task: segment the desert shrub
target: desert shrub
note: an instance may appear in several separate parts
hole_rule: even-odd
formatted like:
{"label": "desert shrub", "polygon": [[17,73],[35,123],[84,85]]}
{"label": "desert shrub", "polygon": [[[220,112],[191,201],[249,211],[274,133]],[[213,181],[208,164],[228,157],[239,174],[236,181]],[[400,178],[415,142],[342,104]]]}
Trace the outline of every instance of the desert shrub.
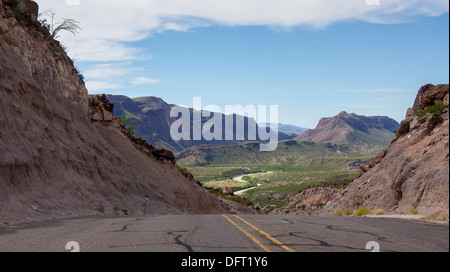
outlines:
{"label": "desert shrub", "polygon": [[331,215],[334,216],[348,216],[353,214],[353,209],[349,208],[345,208],[347,209],[338,210],[332,213]]}
{"label": "desert shrub", "polygon": [[75,68],[78,76],[80,80],[80,81],[84,82],[85,79],[83,74],[81,72],[79,68]]}
{"label": "desert shrub", "polygon": [[69,32],[75,35],[81,30],[80,25],[79,27],[79,22],[73,19],[69,19],[63,18],[63,21],[55,22],[56,15],[53,9],[48,9],[50,10],[46,10],[38,15],[38,19],[42,26],[48,29],[50,33],[51,39],[57,39],[60,32],[63,31]]}
{"label": "desert shrub", "polygon": [[384,214],[384,210],[382,209],[378,209],[373,211],[370,213],[373,215],[380,215]]}
{"label": "desert shrub", "polygon": [[115,215],[120,215],[120,213],[122,209],[120,207],[116,206],[114,208],[113,206],[113,211]]}
{"label": "desert shrub", "polygon": [[367,208],[362,208],[358,210],[355,214],[357,216],[362,216],[370,214],[371,210]]}
{"label": "desert shrub", "polygon": [[128,116],[124,118],[121,118],[119,115],[118,117],[119,121],[121,125],[125,127],[131,134],[134,134],[136,127],[137,121],[138,123],[139,119],[136,119],[132,124],[131,120],[132,116]]}
{"label": "desert shrub", "polygon": [[184,172],[182,171],[189,173],[190,173],[188,169],[184,167],[180,166],[178,163],[175,165],[178,170]]}
{"label": "desert shrub", "polygon": [[431,130],[432,130],[443,121],[442,117],[440,115],[436,114],[434,114],[430,119],[428,124],[428,128]]}
{"label": "desert shrub", "polygon": [[431,214],[425,217],[420,218],[421,220],[432,221],[443,221],[448,220],[448,215],[446,215],[442,212],[444,211],[438,211],[436,212]]}
{"label": "desert shrub", "polygon": [[14,12],[16,19],[21,20],[26,19],[26,13],[28,12],[29,8],[27,1],[23,0],[19,0],[16,7],[14,8]]}
{"label": "desert shrub", "polygon": [[414,208],[411,210],[410,209],[410,213],[415,215],[418,214],[418,209]]}
{"label": "desert shrub", "polygon": [[426,115],[426,114],[431,113],[438,113],[443,111],[444,109],[450,107],[442,103],[436,103],[436,104],[424,110],[419,111],[417,116],[418,116],[419,120],[420,119]]}

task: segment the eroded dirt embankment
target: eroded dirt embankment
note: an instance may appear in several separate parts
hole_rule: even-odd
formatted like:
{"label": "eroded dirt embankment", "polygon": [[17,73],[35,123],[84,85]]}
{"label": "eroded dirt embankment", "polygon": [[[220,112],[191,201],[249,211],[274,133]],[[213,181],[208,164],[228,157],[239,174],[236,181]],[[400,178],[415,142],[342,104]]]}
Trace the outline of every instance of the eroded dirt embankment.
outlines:
{"label": "eroded dirt embankment", "polygon": [[97,120],[88,117],[92,113],[86,88],[73,63],[58,42],[50,38],[47,30],[29,14],[18,16],[14,11],[14,1],[0,0],[0,223],[10,223],[24,221],[112,213],[115,206],[133,213],[142,213],[145,202],[145,194],[149,196],[147,213],[220,213],[225,211],[220,202],[195,182],[187,178],[170,162],[164,162],[143,152],[123,134],[117,120]]}

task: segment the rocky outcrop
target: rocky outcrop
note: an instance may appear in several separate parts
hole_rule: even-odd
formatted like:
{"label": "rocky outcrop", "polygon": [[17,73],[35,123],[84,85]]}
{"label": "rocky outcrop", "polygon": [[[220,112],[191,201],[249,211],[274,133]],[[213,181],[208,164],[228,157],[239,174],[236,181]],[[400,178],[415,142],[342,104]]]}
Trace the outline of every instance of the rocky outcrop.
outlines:
{"label": "rocky outcrop", "polygon": [[232,187],[225,187],[223,191],[224,193],[224,194],[232,196],[233,194],[234,196],[234,188]]}
{"label": "rocky outcrop", "polygon": [[416,98],[412,109],[417,112],[417,111],[422,110],[434,105],[435,104],[440,102],[444,102],[445,98],[449,94],[448,89],[448,85],[444,84],[438,85],[436,86],[432,84],[427,84],[420,89]]}
{"label": "rocky outcrop", "polygon": [[368,164],[366,163],[361,164],[360,167],[361,172],[364,173],[368,171],[369,169],[374,167],[381,162],[382,159],[387,155],[388,151],[387,150],[383,150],[379,152]]}
{"label": "rocky outcrop", "polygon": [[174,165],[176,164],[176,160],[174,155],[173,152],[170,151],[165,149],[160,148],[156,148],[153,154],[157,159],[163,162],[165,162],[170,163]]}
{"label": "rocky outcrop", "polygon": [[113,114],[114,104],[113,104],[107,99],[105,95],[99,96],[98,95],[93,98],[89,98],[89,111],[88,116],[91,120],[95,121],[110,122],[113,120]]}
{"label": "rocky outcrop", "polygon": [[149,196],[147,214],[218,213],[226,212],[221,202],[194,181],[187,178],[173,165],[173,157],[156,149],[138,138],[125,135],[117,119],[111,117],[112,105],[103,96],[90,100],[84,82],[58,41],[52,39],[47,29],[32,19],[32,12],[17,12],[14,8],[15,0],[0,0],[0,116],[0,224],[66,217],[113,214],[113,207],[119,207],[132,215],[141,214],[146,203],[145,196]]}
{"label": "rocky outcrop", "polygon": [[329,214],[335,211],[349,208],[355,210],[362,208],[381,209],[388,213],[407,213],[413,209],[422,215],[427,216],[432,214],[443,220],[448,220],[449,210],[449,112],[448,107],[435,107],[436,104],[443,104],[449,93],[449,85],[428,85],[422,87],[419,91],[413,107],[407,110],[407,115],[388,151],[378,157],[371,167],[367,167],[362,176],[354,181],[337,199],[328,203],[323,214]]}

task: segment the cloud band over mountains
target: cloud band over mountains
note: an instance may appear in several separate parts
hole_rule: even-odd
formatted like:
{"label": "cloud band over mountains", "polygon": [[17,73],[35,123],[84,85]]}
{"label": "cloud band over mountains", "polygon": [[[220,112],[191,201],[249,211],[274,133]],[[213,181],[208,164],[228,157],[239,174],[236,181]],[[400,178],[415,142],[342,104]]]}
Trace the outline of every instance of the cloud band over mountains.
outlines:
{"label": "cloud band over mountains", "polygon": [[449,0],[380,0],[378,5],[369,5],[370,1],[364,0],[347,0],[343,1],[329,0],[188,0],[129,0],[125,2],[121,0],[80,0],[78,5],[70,5],[64,0],[38,0],[41,11],[52,8],[61,17],[74,19],[80,22],[82,30],[76,37],[69,35],[62,35],[61,39],[68,46],[71,55],[77,56],[80,61],[118,61],[142,59],[146,55],[146,51],[129,44],[146,38],[157,33],[170,30],[175,31],[186,31],[192,28],[215,25],[232,26],[263,26],[287,28],[302,26],[316,28],[324,28],[334,23],[341,22],[363,21],[373,23],[388,24],[404,22],[414,16],[438,16],[449,11]]}

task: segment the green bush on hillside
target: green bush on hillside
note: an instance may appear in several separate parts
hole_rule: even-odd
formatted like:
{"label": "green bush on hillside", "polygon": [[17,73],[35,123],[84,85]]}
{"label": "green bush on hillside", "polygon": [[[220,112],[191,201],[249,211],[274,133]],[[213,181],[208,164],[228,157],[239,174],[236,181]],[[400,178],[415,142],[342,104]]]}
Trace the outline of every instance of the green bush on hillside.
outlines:
{"label": "green bush on hillside", "polygon": [[136,125],[139,120],[135,120],[132,124],[130,120],[131,120],[132,116],[128,116],[124,118],[122,118],[119,116],[117,116],[121,125],[125,127],[131,134],[134,134],[136,127]]}
{"label": "green bush on hillside", "polygon": [[355,214],[357,216],[362,216],[367,215],[371,213],[371,210],[367,208],[362,208],[358,210]]}
{"label": "green bush on hillside", "polygon": [[439,115],[435,113],[430,119],[428,124],[428,128],[431,130],[432,130],[443,121],[442,117]]}
{"label": "green bush on hillside", "polygon": [[29,8],[27,2],[28,1],[23,0],[19,0],[16,7],[15,7],[13,11],[14,11],[15,17],[19,20],[27,18],[25,16]]}
{"label": "green bush on hillside", "polygon": [[431,113],[438,113],[443,111],[444,109],[450,107],[446,105],[443,104],[445,103],[436,103],[436,104],[424,110],[419,111],[417,115],[418,118],[420,119],[426,115],[426,114]]}
{"label": "green bush on hillside", "polygon": [[120,213],[122,209],[120,207],[116,206],[114,208],[113,206],[113,211],[115,215],[120,215]]}

